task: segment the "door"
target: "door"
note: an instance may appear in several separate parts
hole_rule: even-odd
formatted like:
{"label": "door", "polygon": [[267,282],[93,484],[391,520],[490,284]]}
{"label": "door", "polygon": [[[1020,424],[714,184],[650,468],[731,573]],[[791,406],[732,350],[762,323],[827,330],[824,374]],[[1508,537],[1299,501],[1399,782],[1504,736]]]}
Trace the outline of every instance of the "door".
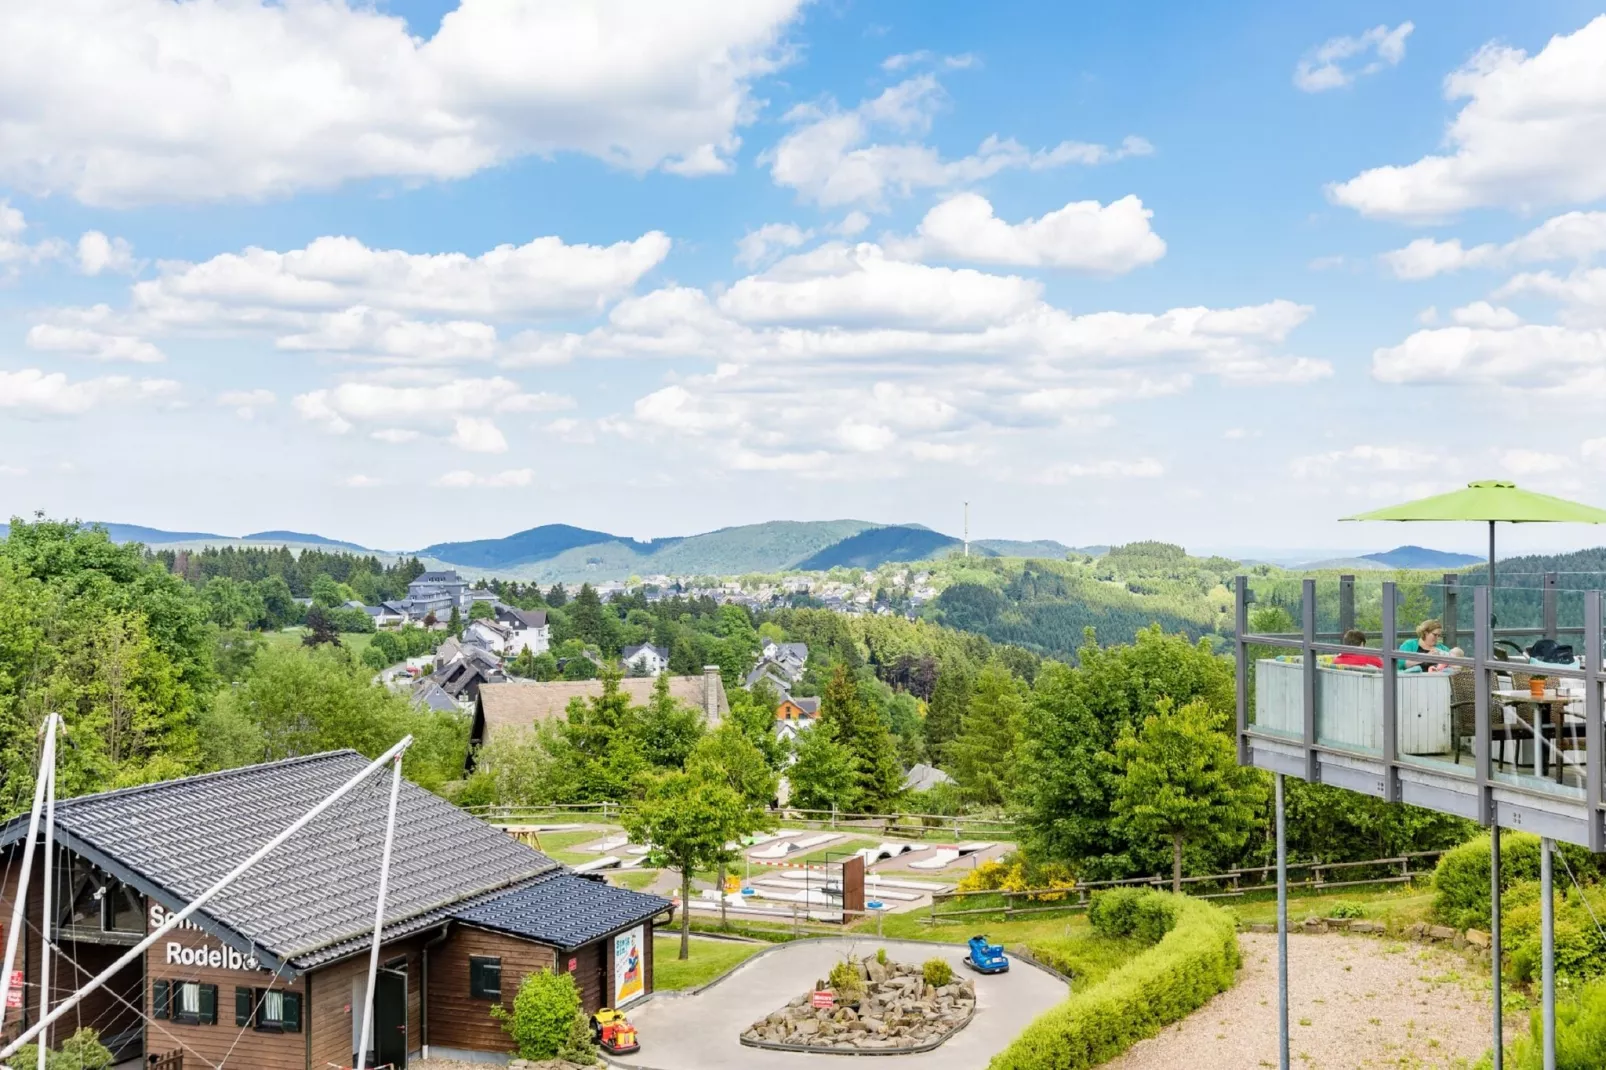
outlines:
{"label": "door", "polygon": [[392,1065],[398,1068],[405,1068],[408,1049],[407,994],[407,976],[405,970],[387,967],[379,971],[376,981],[374,1016],[375,1056],[379,1066]]}

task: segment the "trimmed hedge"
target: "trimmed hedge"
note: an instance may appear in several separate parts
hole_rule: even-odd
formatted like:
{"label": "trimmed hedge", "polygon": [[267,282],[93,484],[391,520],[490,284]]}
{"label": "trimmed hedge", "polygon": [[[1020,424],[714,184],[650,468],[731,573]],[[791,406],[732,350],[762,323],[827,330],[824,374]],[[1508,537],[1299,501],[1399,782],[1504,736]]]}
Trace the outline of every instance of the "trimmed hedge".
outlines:
{"label": "trimmed hedge", "polygon": [[[1490,923],[1491,848],[1489,835],[1485,833],[1444,853],[1434,872],[1434,915],[1452,927],[1488,929]],[[1540,837],[1525,832],[1503,831],[1501,835],[1502,889],[1504,894],[1521,882],[1538,880],[1540,867]],[[1601,873],[1598,860],[1585,849],[1567,844],[1557,844],[1573,873],[1585,884],[1599,880]],[[1559,862],[1556,868],[1559,880],[1566,881]]]}
{"label": "trimmed hedge", "polygon": [[1178,914],[1174,896],[1145,888],[1123,888],[1096,893],[1088,908],[1088,919],[1095,932],[1107,938],[1115,939],[1132,937],[1147,945],[1155,945],[1176,926]]}
{"label": "trimmed hedge", "polygon": [[1108,976],[1102,983],[1075,994],[1031,1023],[1013,1043],[990,1062],[990,1070],[1084,1070],[1108,1061],[1137,1041],[1184,1017],[1235,982],[1239,956],[1235,920],[1225,912],[1203,901],[1164,894],[1175,906],[1176,925],[1162,940]]}

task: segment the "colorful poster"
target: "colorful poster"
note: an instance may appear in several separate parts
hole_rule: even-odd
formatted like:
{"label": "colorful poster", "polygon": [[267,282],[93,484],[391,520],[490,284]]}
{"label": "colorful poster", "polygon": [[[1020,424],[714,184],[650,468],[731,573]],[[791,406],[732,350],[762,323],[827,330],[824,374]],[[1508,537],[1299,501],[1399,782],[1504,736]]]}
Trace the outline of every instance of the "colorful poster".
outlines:
{"label": "colorful poster", "polygon": [[612,1005],[617,1008],[645,994],[645,927],[639,926],[615,936],[613,941],[614,959],[614,989]]}

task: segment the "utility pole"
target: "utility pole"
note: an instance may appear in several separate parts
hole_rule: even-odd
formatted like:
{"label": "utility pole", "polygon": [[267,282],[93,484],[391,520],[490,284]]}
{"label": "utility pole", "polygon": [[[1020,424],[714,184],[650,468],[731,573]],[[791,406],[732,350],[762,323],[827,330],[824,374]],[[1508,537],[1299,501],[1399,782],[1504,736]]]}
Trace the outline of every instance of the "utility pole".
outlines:
{"label": "utility pole", "polygon": [[969,553],[968,514],[968,500],[964,504],[963,540],[964,546],[963,556],[968,559]]}

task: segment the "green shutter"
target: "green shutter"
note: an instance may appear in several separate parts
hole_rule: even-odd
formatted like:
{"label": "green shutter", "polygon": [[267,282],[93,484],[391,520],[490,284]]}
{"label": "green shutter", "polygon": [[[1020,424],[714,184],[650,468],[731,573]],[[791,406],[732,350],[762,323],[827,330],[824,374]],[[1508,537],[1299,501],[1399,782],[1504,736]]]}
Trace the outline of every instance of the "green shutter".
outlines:
{"label": "green shutter", "polygon": [[283,1014],[282,1025],[285,1032],[299,1033],[301,1029],[301,995],[297,993],[285,993],[283,999]]}
{"label": "green shutter", "polygon": [[170,983],[165,980],[158,980],[153,982],[152,989],[152,1017],[158,1019],[168,1019],[170,1015]]}
{"label": "green shutter", "polygon": [[214,984],[204,984],[200,986],[200,1001],[199,1024],[214,1025],[217,1021],[217,1008],[218,986]]}
{"label": "green shutter", "polygon": [[254,993],[251,988],[236,987],[236,1017],[235,1024],[242,1027],[251,1024],[253,1016]]}

